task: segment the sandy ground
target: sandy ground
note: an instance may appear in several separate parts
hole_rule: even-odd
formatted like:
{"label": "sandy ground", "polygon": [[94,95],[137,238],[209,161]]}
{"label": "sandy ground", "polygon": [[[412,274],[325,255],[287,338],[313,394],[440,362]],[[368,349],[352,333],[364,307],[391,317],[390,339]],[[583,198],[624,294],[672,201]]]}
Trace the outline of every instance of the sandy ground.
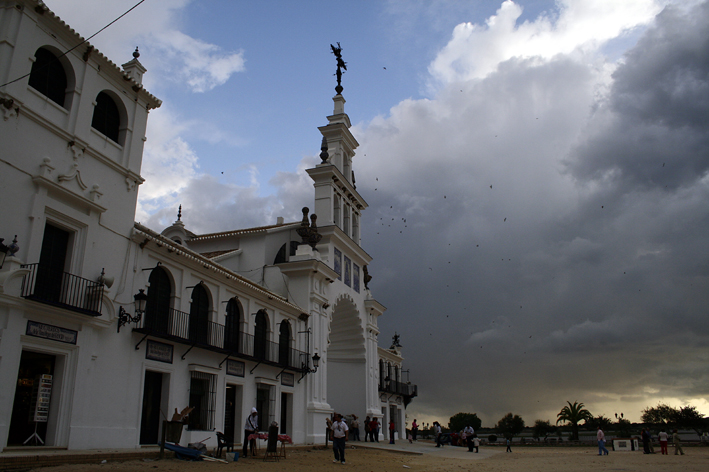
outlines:
{"label": "sandy ground", "polygon": [[278,462],[264,462],[262,457],[239,459],[236,463],[225,464],[210,462],[188,462],[177,460],[114,462],[100,464],[68,465],[38,469],[37,472],[167,471],[182,472],[221,471],[236,470],[254,472],[282,471],[295,472],[317,472],[343,469],[354,469],[368,472],[435,471],[455,472],[462,471],[489,472],[568,472],[628,471],[659,472],[677,471],[686,472],[705,472],[709,470],[709,447],[685,447],[685,456],[668,455],[645,455],[640,452],[612,452],[607,456],[597,456],[597,449],[588,447],[515,447],[512,453],[504,453],[504,447],[481,447],[480,454],[469,453],[463,448],[447,447],[439,449],[421,443],[417,446],[397,445],[395,451],[385,450],[389,445],[379,444],[380,450],[349,445],[346,454],[346,465],[334,464],[332,450],[322,448],[289,448],[287,459],[282,459]]}

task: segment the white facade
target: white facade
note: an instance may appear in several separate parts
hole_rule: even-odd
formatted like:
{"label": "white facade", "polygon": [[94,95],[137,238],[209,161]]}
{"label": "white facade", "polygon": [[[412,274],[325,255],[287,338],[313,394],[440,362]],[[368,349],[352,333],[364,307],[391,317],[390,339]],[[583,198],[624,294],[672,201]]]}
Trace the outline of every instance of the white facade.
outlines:
{"label": "white facade", "polygon": [[[196,407],[182,436],[181,444],[211,438],[207,445],[216,444],[215,429],[241,442],[245,418],[253,406],[259,406],[262,430],[273,420],[297,443],[325,443],[325,418],[334,411],[383,418],[376,319],[385,311],[365,286],[365,268],[372,258],[360,247],[360,215],[367,205],[355,189],[352,166],[356,141],[350,132],[342,95],[334,96],[334,111],[321,131],[329,153],[323,163],[308,171],[314,183],[320,240],[314,248],[300,241],[301,222],[212,234],[195,234],[186,228],[181,217],[161,234],[133,222],[148,112],[162,103],[142,88],[143,67],[136,54],[121,67],[114,65],[37,0],[0,1],[0,83],[31,74],[0,89],[0,235],[8,245],[16,234],[20,250],[8,256],[0,270],[0,447],[22,444],[36,430],[44,445],[77,449],[108,447],[131,448],[158,442],[164,418],[170,419],[175,408]],[[149,297],[141,320],[117,328],[121,311],[134,316],[133,297],[142,290]],[[320,366],[314,373],[312,355],[320,356]]]}

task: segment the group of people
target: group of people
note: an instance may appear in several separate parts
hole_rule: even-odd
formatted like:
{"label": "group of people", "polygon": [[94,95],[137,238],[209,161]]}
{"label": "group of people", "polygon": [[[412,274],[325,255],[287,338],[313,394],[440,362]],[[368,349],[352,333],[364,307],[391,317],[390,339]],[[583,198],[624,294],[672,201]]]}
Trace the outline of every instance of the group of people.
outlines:
{"label": "group of people", "polygon": [[[480,441],[472,426],[466,426],[460,433],[459,438],[468,446],[468,452],[473,452],[478,453],[479,449]],[[436,447],[443,447],[444,443],[450,443],[450,438],[445,440],[440,423],[436,421],[433,422],[433,427],[436,440]],[[510,448],[508,443],[508,452],[511,452]],[[462,443],[458,444],[462,446]]]}
{"label": "group of people", "polygon": [[[641,433],[641,438],[643,445],[643,450],[644,454],[653,454],[655,453],[652,441],[652,435],[649,429],[643,429]],[[663,428],[657,436],[660,444],[661,454],[664,455],[668,455],[668,443],[669,435]],[[672,433],[673,444],[675,449],[674,454],[677,455],[685,455],[681,446],[681,440],[676,428]]]}
{"label": "group of people", "polygon": [[[652,435],[649,429],[645,428],[641,430],[641,438],[643,445],[643,450],[644,454],[654,454],[655,452],[652,443]],[[668,455],[668,443],[669,435],[663,428],[658,435],[662,455]],[[605,437],[604,433],[600,427],[598,427],[597,436],[599,451],[598,455],[608,455],[608,451],[605,447]],[[676,428],[674,430],[672,436],[675,451],[674,452],[675,455],[685,455],[681,446],[681,439]]]}

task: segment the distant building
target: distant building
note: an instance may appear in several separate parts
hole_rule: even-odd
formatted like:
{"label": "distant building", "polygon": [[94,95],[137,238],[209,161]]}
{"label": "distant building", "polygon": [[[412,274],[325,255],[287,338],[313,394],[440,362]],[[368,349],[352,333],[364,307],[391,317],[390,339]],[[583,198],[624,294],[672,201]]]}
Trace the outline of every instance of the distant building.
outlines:
{"label": "distant building", "polygon": [[[386,438],[390,440],[388,426],[390,421],[394,420],[396,439],[406,439],[406,420],[405,409],[418,393],[416,385],[411,384],[408,378],[409,370],[402,370],[403,359],[401,352],[402,347],[399,343],[399,336],[395,335],[392,345],[388,350],[378,346],[379,364],[379,386],[382,420],[386,427]],[[406,373],[406,381],[403,380]]]}
{"label": "distant building", "polygon": [[[273,421],[297,443],[324,443],[325,419],[334,412],[402,419],[402,408],[415,394],[400,391],[401,352],[377,349],[377,320],[386,310],[367,289],[369,256],[360,245],[360,216],[367,205],[353,183],[352,162],[358,143],[350,132],[342,94],[337,94],[328,124],[319,128],[324,138],[322,163],[307,171],[313,180],[317,227],[305,213],[303,221],[201,235],[187,229],[179,212],[175,223],[160,233],[134,222],[148,112],[162,104],[142,87],[143,68],[138,52],[120,68],[96,50],[38,0],[0,1],[0,83],[30,75],[0,88],[0,235],[3,239],[0,272],[0,446],[39,444],[72,449],[137,447],[159,442],[163,420],[187,406],[193,407],[180,442],[202,441],[214,429],[243,442],[243,423],[252,407],[257,407],[262,431]],[[388,381],[382,382],[382,360],[396,367]],[[143,299],[144,307],[140,312],[134,299]]]}

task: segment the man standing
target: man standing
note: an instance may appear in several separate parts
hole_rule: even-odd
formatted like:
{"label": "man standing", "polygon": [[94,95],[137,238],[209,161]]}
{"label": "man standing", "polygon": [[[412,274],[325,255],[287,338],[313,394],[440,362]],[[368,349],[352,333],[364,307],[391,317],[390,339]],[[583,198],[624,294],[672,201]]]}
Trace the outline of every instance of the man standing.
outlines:
{"label": "man standing", "polygon": [[474,429],[470,426],[466,426],[463,431],[467,444],[468,448],[468,452],[473,452]]}
{"label": "man standing", "polygon": [[249,444],[250,443],[252,455],[255,455],[255,449],[256,441],[254,438],[249,441],[248,437],[258,431],[258,413],[255,407],[251,409],[251,414],[247,417],[244,428],[244,433],[242,455],[245,459],[247,457],[247,453]]}
{"label": "man standing", "polygon": [[416,419],[414,419],[412,425],[412,437],[413,441],[417,441],[418,425]]}
{"label": "man standing", "polygon": [[442,442],[441,444],[442,436],[442,432],[440,424],[436,421],[434,421],[433,426],[434,424],[434,429],[436,440],[436,447],[442,447]]}
{"label": "man standing", "polygon": [[370,438],[370,425],[371,421],[369,416],[366,416],[364,423],[365,442],[367,442]]}
{"label": "man standing", "polygon": [[379,428],[379,423],[377,418],[373,417],[370,423],[370,427],[371,441],[374,442],[378,442]]}
{"label": "man standing", "polygon": [[598,443],[599,453],[598,455],[608,455],[608,451],[605,447],[604,442],[605,444],[605,436],[600,426],[599,425],[597,432],[597,439]]}
{"label": "man standing", "polygon": [[341,464],[345,464],[345,444],[348,438],[348,425],[343,421],[342,417],[339,413],[335,413],[334,418],[335,420],[332,425],[331,434],[331,438],[333,443],[334,463],[340,462]]}
{"label": "man standing", "polygon": [[359,424],[357,416],[353,414],[352,417],[351,425],[351,429],[353,434],[353,441],[360,441],[359,426]]}
{"label": "man standing", "polygon": [[394,420],[390,420],[389,427],[389,432],[390,440],[389,444],[395,444],[395,432],[396,428]]}
{"label": "man standing", "polygon": [[641,438],[643,445],[644,454],[650,454],[650,435],[647,429],[642,429],[641,434]]}

